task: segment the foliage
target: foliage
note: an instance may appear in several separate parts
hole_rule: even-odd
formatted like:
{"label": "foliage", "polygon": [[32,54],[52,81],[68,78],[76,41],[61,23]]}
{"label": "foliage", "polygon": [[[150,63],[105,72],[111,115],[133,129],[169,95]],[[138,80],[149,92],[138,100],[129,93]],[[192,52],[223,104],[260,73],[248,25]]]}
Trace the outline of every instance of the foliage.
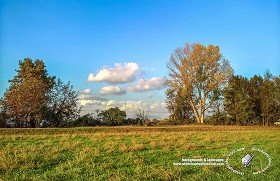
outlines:
{"label": "foliage", "polygon": [[230,66],[228,61],[222,57],[218,46],[210,45],[206,47],[200,44],[186,44],[184,48],[179,48],[174,51],[167,66],[169,71],[168,88],[166,91],[167,101],[167,108],[170,113],[170,120],[175,122],[171,124],[178,124],[190,122],[195,118],[197,123],[203,123],[206,115],[206,122],[212,124],[226,124],[249,125],[271,125],[280,118],[280,76],[274,76],[267,70],[263,77],[255,74],[251,79],[238,75],[233,76],[233,70]]}
{"label": "foliage", "polygon": [[48,95],[49,99],[47,105],[44,110],[44,118],[48,121],[45,121],[46,126],[57,127],[62,127],[67,125],[67,121],[73,121],[78,117],[80,110],[80,108],[78,104],[78,97],[77,99],[78,93],[75,91],[73,91],[73,86],[71,86],[69,81],[66,85],[59,79],[58,79],[51,90]]}
{"label": "foliage", "polygon": [[205,123],[213,125],[227,125],[232,123],[229,120],[227,114],[226,116],[226,112],[216,112],[214,113],[210,116],[207,117],[205,121]]}
{"label": "foliage", "polygon": [[182,89],[178,84],[174,83],[170,83],[168,88],[166,91],[167,101],[166,99],[167,107],[168,111],[169,109],[170,115],[170,119],[175,120],[185,121],[190,120],[194,117],[192,109],[189,103],[188,102],[187,94],[184,94],[183,90]]}
{"label": "foliage", "polygon": [[72,126],[101,126],[101,121],[99,119],[95,119],[92,115],[93,114],[86,114],[80,117],[76,120],[74,121]]}
{"label": "foliage", "polygon": [[224,107],[225,105],[225,109],[229,115],[232,122],[233,122],[240,125],[243,124],[251,124],[255,116],[254,113],[253,109],[253,105],[251,102],[251,98],[249,90],[250,87],[249,80],[241,76],[233,76],[229,81],[228,87],[226,88],[224,92],[225,102]]}
{"label": "foliage", "polygon": [[280,108],[279,77],[273,77],[268,71],[263,77],[254,75],[250,80],[246,78],[241,76],[235,76],[231,77],[227,87],[225,88],[224,93],[225,100],[224,105],[226,113],[229,115],[230,119],[233,124],[245,125],[252,124],[267,125],[271,125],[280,118]]}
{"label": "foliage", "polygon": [[223,91],[225,90],[218,89],[213,92],[213,103],[211,107],[211,110],[209,110],[209,114],[211,114],[206,118],[206,122],[209,124],[220,125],[229,124],[228,118],[226,113],[224,109],[224,102]]}
{"label": "foliage", "polygon": [[174,84],[181,89],[185,99],[187,99],[188,104],[191,106],[193,113],[196,119],[197,123],[203,123],[204,121],[205,113],[211,106],[213,102],[214,92],[216,90],[223,87],[227,82],[233,72],[232,68],[230,66],[228,61],[224,58],[222,56],[220,52],[219,46],[210,45],[206,47],[206,46],[199,44],[186,44],[185,47],[176,49],[171,56],[170,61],[167,66],[169,73],[169,85]]}
{"label": "foliage", "polygon": [[123,122],[126,117],[126,115],[125,111],[122,111],[117,107],[113,108],[111,108],[107,110],[102,111],[99,115],[99,116],[106,125],[114,126],[119,125]]}
{"label": "foliage", "polygon": [[38,59],[34,61],[28,58],[19,62],[19,68],[15,77],[9,81],[11,85],[0,100],[0,127],[54,127],[87,126],[145,125],[149,126],[190,124],[195,122],[199,123],[220,124],[255,125],[273,125],[273,123],[280,119],[280,76],[274,76],[268,71],[262,76],[256,75],[249,79],[238,75],[232,76],[233,71],[228,61],[222,57],[218,46],[210,45],[206,47],[200,44],[186,44],[184,48],[179,48],[174,51],[167,66],[169,71],[168,88],[166,91],[167,101],[167,108],[170,112],[170,118],[165,120],[149,120],[147,113],[143,110],[136,114],[136,118],[126,118],[126,113],[118,108],[111,108],[101,112],[97,109],[93,115],[88,114],[79,117],[80,107],[78,102],[77,93],[69,82],[66,84],[52,76],[48,75],[44,62]]}
{"label": "foliage", "polygon": [[16,70],[17,74],[13,79],[9,81],[11,84],[1,101],[1,120],[6,120],[4,121],[8,126],[17,127],[30,127],[53,126],[64,126],[67,122],[75,119],[79,112],[79,108],[77,100],[77,93],[71,89],[73,88],[68,81],[68,84],[64,84],[60,79],[56,80],[54,76],[49,76],[43,61],[38,59],[33,62],[30,58],[25,58],[24,61],[19,61],[19,70]]}
{"label": "foliage", "polygon": [[48,98],[47,94],[51,89],[54,84],[54,78],[56,77],[49,76],[45,67],[43,61],[37,59],[33,62],[30,58],[25,58],[24,61],[19,61],[19,70],[16,70],[18,74],[11,80],[9,81],[11,84],[9,88],[4,95],[3,104],[5,110],[5,114],[11,119],[16,121],[17,127],[38,127],[41,119],[42,119],[41,112],[42,108],[47,104]]}
{"label": "foliage", "polygon": [[271,73],[268,71],[265,72],[263,84],[261,86],[260,96],[261,104],[261,110],[262,124],[265,125],[271,125],[280,118],[280,88],[279,90],[280,84],[279,77],[273,77]]}

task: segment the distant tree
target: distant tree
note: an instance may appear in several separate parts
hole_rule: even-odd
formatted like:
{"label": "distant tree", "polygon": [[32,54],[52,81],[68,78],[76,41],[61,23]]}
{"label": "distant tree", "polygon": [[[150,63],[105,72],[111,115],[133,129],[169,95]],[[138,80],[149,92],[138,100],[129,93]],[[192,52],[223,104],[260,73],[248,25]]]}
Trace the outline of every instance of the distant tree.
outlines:
{"label": "distant tree", "polygon": [[100,125],[100,121],[99,120],[94,118],[92,115],[93,114],[86,114],[80,117],[74,122],[74,126],[98,126]]}
{"label": "distant tree", "polygon": [[3,100],[3,105],[5,108],[5,113],[9,119],[15,120],[17,127],[38,127],[41,119],[42,118],[41,113],[42,108],[47,104],[48,98],[48,93],[51,89],[54,84],[55,77],[49,76],[46,69],[45,70],[45,65],[42,60],[36,60],[33,62],[30,58],[25,58],[24,60],[19,62],[19,70],[17,70],[17,75],[13,79],[8,81],[12,84],[5,93]]}
{"label": "distant tree", "polygon": [[139,112],[135,114],[136,119],[139,121],[140,125],[143,125],[148,122],[149,118],[148,120],[148,116],[147,112],[144,111],[146,110],[143,110],[139,109]]}
{"label": "distant tree", "polygon": [[111,108],[107,110],[103,111],[100,114],[99,112],[99,116],[105,123],[105,124],[113,126],[120,125],[121,125],[125,118],[126,118],[126,114],[125,111],[122,111],[117,107],[113,108]]}
{"label": "distant tree", "polygon": [[47,125],[49,126],[56,127],[61,127],[66,126],[68,121],[74,121],[79,115],[80,111],[80,107],[78,101],[78,92],[74,91],[73,90],[73,86],[72,86],[69,81],[67,84],[63,83],[60,79],[57,79],[53,87],[49,93],[48,94],[48,101],[46,105],[46,107],[44,107],[44,117],[47,121]]}
{"label": "distant tree", "polygon": [[199,44],[186,44],[184,48],[177,48],[171,56],[170,61],[167,65],[169,72],[169,77],[168,82],[169,86],[175,83],[175,84],[179,86],[192,109],[197,122],[198,123],[204,123],[205,113],[213,104],[214,91],[221,88],[226,85],[228,79],[232,76],[233,72],[228,61],[224,58],[220,52],[219,46],[208,45],[207,47],[203,45]]}
{"label": "distant tree", "polygon": [[137,125],[138,124],[139,126],[139,119],[135,118],[136,119],[132,118],[128,118],[124,119],[124,121],[122,123],[122,125]]}

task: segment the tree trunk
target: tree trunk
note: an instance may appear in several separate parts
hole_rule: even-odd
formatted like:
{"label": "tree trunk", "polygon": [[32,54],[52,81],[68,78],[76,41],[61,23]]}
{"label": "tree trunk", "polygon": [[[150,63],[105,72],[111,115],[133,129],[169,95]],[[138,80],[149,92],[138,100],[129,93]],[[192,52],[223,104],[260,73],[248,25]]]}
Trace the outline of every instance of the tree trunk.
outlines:
{"label": "tree trunk", "polygon": [[205,112],[201,113],[201,116],[200,123],[202,123],[203,125],[204,121],[204,113]]}
{"label": "tree trunk", "polygon": [[31,118],[30,120],[30,124],[31,128],[35,128],[36,124],[36,122],[34,118]]}
{"label": "tree trunk", "polygon": [[194,112],[197,123],[200,123],[200,119],[197,111],[192,101],[190,101],[190,104]]}

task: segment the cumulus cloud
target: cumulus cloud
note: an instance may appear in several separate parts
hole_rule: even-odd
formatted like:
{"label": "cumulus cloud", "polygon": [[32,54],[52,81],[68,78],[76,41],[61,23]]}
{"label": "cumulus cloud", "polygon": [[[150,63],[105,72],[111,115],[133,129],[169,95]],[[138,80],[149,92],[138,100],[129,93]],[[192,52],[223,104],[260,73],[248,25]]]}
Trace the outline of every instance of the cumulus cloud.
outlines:
{"label": "cumulus cloud", "polygon": [[97,103],[101,101],[108,101],[106,100],[108,99],[97,96],[91,95],[91,89],[87,89],[79,91],[78,98],[78,100],[82,106],[87,105],[85,104]]}
{"label": "cumulus cloud", "polygon": [[105,86],[107,87],[102,87],[104,88],[100,89],[99,93],[101,94],[105,94],[120,95],[125,94],[126,92],[125,90],[117,86]]}
{"label": "cumulus cloud", "polygon": [[150,79],[142,79],[138,80],[136,85],[132,86],[129,86],[128,89],[130,91],[137,92],[141,92],[155,90],[160,90],[166,87],[166,82],[164,78],[156,77],[154,77]]}
{"label": "cumulus cloud", "polygon": [[129,62],[131,63],[122,63],[124,64],[119,63],[115,63],[115,67],[111,68],[109,67],[105,67],[98,71],[99,72],[95,75],[92,73],[90,73],[87,80],[93,82],[105,82],[113,84],[121,83],[125,83],[134,81],[136,78],[139,67],[137,63]]}
{"label": "cumulus cloud", "polygon": [[108,100],[104,101],[96,100],[91,100],[91,101],[84,104],[82,110],[81,114],[93,113],[97,109],[101,110],[106,110],[110,108],[116,107],[120,107],[119,108],[127,113],[127,117],[135,117],[135,115],[139,112],[139,108],[141,110],[145,110],[145,111],[148,115],[150,119],[155,118],[161,118],[161,119],[165,118],[169,116],[168,110],[166,108],[166,103],[164,102],[159,102],[149,103],[141,101],[124,101]]}

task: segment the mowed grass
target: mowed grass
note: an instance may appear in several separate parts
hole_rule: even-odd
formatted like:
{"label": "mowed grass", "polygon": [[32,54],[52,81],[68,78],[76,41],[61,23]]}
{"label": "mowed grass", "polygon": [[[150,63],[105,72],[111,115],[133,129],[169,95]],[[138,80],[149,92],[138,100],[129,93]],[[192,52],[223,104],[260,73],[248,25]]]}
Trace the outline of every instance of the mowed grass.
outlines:
{"label": "mowed grass", "polygon": [[[188,126],[154,127],[104,127],[82,128],[50,129],[0,129],[0,180],[119,180],[279,180],[280,176],[280,127],[254,127],[220,126],[190,125]],[[181,162],[183,158],[221,158],[226,159],[227,155],[234,150],[244,147],[247,148],[255,147],[263,150],[268,153],[272,160],[270,167],[266,172],[257,175],[247,172],[243,175],[235,174],[225,166],[174,166],[173,163]],[[241,164],[241,160],[235,161],[236,163]],[[265,164],[259,167],[264,168]]]}

